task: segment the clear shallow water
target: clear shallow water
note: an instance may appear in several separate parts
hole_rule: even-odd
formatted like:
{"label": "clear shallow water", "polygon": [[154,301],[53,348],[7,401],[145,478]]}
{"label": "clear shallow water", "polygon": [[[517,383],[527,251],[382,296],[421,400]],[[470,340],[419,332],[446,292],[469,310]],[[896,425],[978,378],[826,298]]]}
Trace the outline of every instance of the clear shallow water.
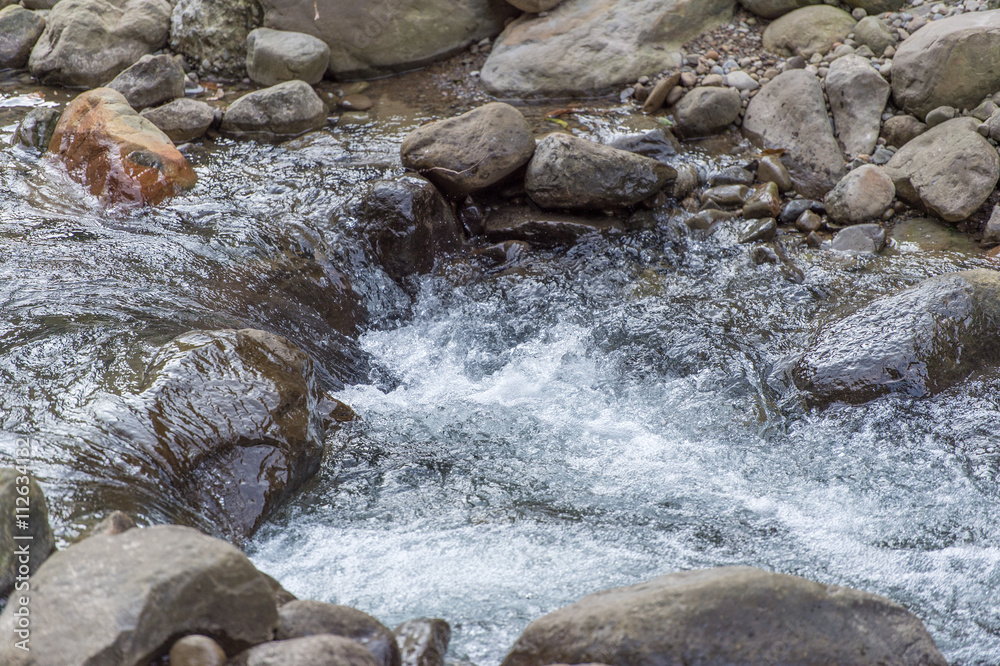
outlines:
{"label": "clear shallow water", "polygon": [[[419,615],[443,616],[455,627],[452,657],[495,665],[528,621],[591,592],[686,568],[746,563],[886,594],[919,613],[950,660],[963,664],[1000,662],[999,444],[1000,377],[988,374],[928,401],[887,398],[859,407],[807,412],[784,383],[783,368],[824,322],[936,273],[976,264],[964,247],[934,230],[915,229],[895,254],[857,263],[819,252],[793,255],[806,280],[796,285],[775,266],[754,267],[730,231],[707,241],[678,237],[665,221],[657,231],[589,238],[571,250],[534,254],[505,270],[459,261],[418,284],[414,302],[369,265],[362,248],[329,223],[330,214],[370,179],[396,171],[399,138],[420,118],[407,117],[349,131],[320,132],[282,147],[231,144],[190,153],[201,178],[198,188],[153,211],[105,210],[53,166],[4,149],[0,156],[0,454],[10,454],[16,433],[41,438],[33,465],[49,497],[57,530],[65,542],[107,510],[106,479],[128,488],[130,444],[93,427],[93,408],[103,397],[132,391],[159,345],[192,327],[257,326],[288,336],[318,360],[324,383],[362,417],[328,440],[330,451],[320,476],[249,545],[253,560],[300,596],[356,605],[390,624]],[[339,332],[327,284],[347,274],[371,312],[356,345]],[[153,504],[136,507],[141,518],[157,521],[170,509]],[[591,124],[606,139],[614,130],[600,119]]]}

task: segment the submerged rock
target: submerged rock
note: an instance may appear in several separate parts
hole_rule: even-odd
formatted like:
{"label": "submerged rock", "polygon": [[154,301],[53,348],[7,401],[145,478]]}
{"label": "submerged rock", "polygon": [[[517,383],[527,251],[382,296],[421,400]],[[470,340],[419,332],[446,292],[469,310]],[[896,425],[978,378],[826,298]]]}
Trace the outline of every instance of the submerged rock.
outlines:
{"label": "submerged rock", "polygon": [[49,107],[37,107],[28,112],[15,131],[13,145],[20,146],[38,153],[42,153],[48,150],[53,134],[61,116],[60,110]]}
{"label": "submerged rock", "polygon": [[330,50],[326,43],[314,36],[302,33],[274,30],[266,28],[259,28],[252,31],[247,38],[246,68],[250,79],[257,83],[268,86],[291,80],[301,80],[312,85],[321,81],[327,69],[330,58]]}
{"label": "submerged rock", "polygon": [[[0,523],[0,599],[6,598],[19,584],[23,587],[29,575],[33,575],[55,549],[54,537],[49,523],[47,502],[41,489],[25,468],[0,468],[0,513],[4,518]],[[30,459],[30,453],[26,451],[24,455],[25,460]],[[28,550],[26,555],[23,549],[27,544]],[[10,603],[14,607],[20,604]]]}
{"label": "submerged rock", "polygon": [[866,254],[875,254],[882,251],[885,247],[887,242],[885,230],[878,224],[858,224],[838,231],[831,244],[831,249],[851,255]]}
{"label": "submerged rock", "polygon": [[30,612],[39,621],[31,623],[30,652],[15,648],[15,605],[8,606],[0,617],[0,663],[11,666],[115,663],[125,666],[140,666],[166,654],[173,640],[187,633],[211,635],[232,653],[269,640],[278,622],[277,611],[266,581],[241,551],[227,543],[178,525],[129,530],[121,535],[90,537],[50,557],[31,579]]}
{"label": "submerged rock", "polygon": [[264,141],[278,141],[288,139],[325,126],[328,111],[322,101],[310,85],[303,81],[296,80],[282,83],[244,95],[231,104],[225,112],[220,129],[220,133],[237,138]]}
{"label": "submerged rock", "polygon": [[898,294],[882,298],[824,329],[800,361],[793,374],[795,385],[811,394],[812,401],[821,404],[837,401],[860,403],[891,393],[922,397],[939,392],[962,381],[978,371],[1000,365],[1000,271],[977,269],[934,277]]}
{"label": "submerged rock", "polygon": [[51,9],[44,32],[31,52],[29,67],[32,75],[44,84],[94,88],[105,84],[144,55],[150,54],[167,44],[171,6],[167,0],[61,0]]}
{"label": "submerged rock", "polygon": [[16,5],[11,5],[0,10],[0,69],[22,69],[26,67],[32,49],[43,32],[46,21],[39,14],[28,10]]}
{"label": "submerged rock", "polygon": [[401,658],[395,634],[372,616],[350,607],[313,601],[302,601],[296,600],[283,605],[279,610],[279,622],[275,637],[278,641],[325,634],[338,636],[352,640],[362,646],[370,652],[380,666],[401,666]]}
{"label": "submerged rock", "polygon": [[554,211],[545,211],[528,204],[521,206],[502,206],[490,211],[485,220],[483,233],[489,240],[497,242],[522,241],[535,246],[548,247],[572,244],[584,235],[610,230],[624,230],[625,226],[621,220],[601,214],[576,214]]}
{"label": "submerged rock", "polygon": [[555,663],[660,664],[685,663],[724,666],[735,664],[898,664],[929,666],[946,664],[920,620],[890,600],[848,588],[821,584],[797,577],[770,573],[745,566],[673,573],[637,585],[598,592],[531,623],[504,660],[501,666],[542,666]]}
{"label": "submerged rock", "polygon": [[259,645],[235,657],[229,662],[230,666],[380,666],[368,651],[353,641],[337,636],[321,634],[302,638],[275,641]]}
{"label": "submerged rock", "polygon": [[395,627],[394,631],[401,654],[401,666],[444,666],[445,658],[451,635],[451,626],[443,619],[420,618],[407,621]]}
{"label": "submerged rock", "polygon": [[488,91],[500,97],[573,96],[593,94],[636,80],[640,76],[676,67],[681,64],[680,46],[705,31],[729,21],[734,9],[734,0],[678,0],[668,3],[657,0],[566,0],[543,16],[528,14],[511,24],[497,40],[482,70],[481,80]]}
{"label": "submerged rock", "polygon": [[495,184],[518,169],[527,164],[535,150],[535,142],[530,127],[520,111],[505,103],[490,103],[459,116],[425,125],[410,133],[401,144],[401,159],[404,167],[418,171],[451,197],[462,197]]}
{"label": "submerged rock", "polygon": [[91,193],[110,202],[157,204],[180,191],[194,187],[197,177],[191,166],[166,135],[131,108],[120,92],[107,88],[98,88],[79,95],[67,106],[54,131],[49,148],[64,164],[72,177],[88,187]]}
{"label": "submerged rock", "polygon": [[258,0],[177,0],[170,15],[170,47],[173,52],[184,56],[190,64],[202,75],[212,75],[241,80],[246,76],[247,39],[250,32],[262,25],[263,13]]}
{"label": "submerged rock", "polygon": [[121,73],[106,86],[121,92],[132,108],[138,111],[148,107],[158,106],[168,101],[183,97],[185,93],[185,74],[183,69],[173,57],[166,55],[151,56],[147,55]]}
{"label": "submerged rock", "polygon": [[676,176],[674,169],[656,160],[606,146],[564,133],[553,133],[542,138],[528,166],[525,187],[531,200],[543,208],[586,209],[614,208],[633,205],[663,190]]}

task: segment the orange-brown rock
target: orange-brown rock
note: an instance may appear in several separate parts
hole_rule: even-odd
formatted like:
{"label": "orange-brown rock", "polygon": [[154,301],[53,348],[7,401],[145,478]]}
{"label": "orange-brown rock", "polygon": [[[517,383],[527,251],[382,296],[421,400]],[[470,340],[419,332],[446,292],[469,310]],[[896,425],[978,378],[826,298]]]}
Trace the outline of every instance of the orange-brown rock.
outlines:
{"label": "orange-brown rock", "polygon": [[57,125],[49,147],[63,162],[74,179],[88,187],[92,193],[110,203],[139,203],[158,204],[166,198],[195,185],[197,176],[189,163],[164,133],[130,107],[121,93],[108,88],[98,88],[79,95],[67,107]]}

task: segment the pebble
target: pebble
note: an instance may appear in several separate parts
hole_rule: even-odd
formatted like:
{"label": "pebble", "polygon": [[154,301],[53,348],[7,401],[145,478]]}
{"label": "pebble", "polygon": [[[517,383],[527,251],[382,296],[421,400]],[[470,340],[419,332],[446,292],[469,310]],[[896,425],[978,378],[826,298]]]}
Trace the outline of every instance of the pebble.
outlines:
{"label": "pebble", "polygon": [[760,87],[760,84],[756,81],[748,74],[741,70],[736,70],[731,72],[726,76],[725,81],[726,85],[741,91],[749,91]]}
{"label": "pebble", "polygon": [[713,73],[705,77],[702,81],[702,86],[715,86],[720,87],[724,85],[724,80],[722,75]]}
{"label": "pebble", "polygon": [[697,75],[692,72],[683,72],[680,76],[680,82],[686,87],[694,87],[697,83]]}
{"label": "pebble", "polygon": [[856,20],[860,20],[868,15],[866,10],[861,7],[857,7],[852,10],[851,14]]}

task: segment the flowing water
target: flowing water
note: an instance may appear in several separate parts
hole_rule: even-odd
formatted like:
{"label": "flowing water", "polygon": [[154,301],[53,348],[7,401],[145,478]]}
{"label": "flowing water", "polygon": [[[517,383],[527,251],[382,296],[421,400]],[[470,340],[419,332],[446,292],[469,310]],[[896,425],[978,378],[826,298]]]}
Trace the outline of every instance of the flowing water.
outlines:
{"label": "flowing water", "polygon": [[[322,472],[247,545],[253,561],[298,596],[357,606],[390,624],[421,615],[445,617],[453,625],[452,660],[496,665],[528,621],[594,591],[688,568],[746,564],[887,595],[920,615],[951,663],[1000,664],[1000,443],[1000,372],[987,372],[929,400],[888,397],[861,406],[808,410],[787,381],[790,363],[823,324],[933,274],[985,264],[972,245],[930,221],[904,224],[884,256],[852,259],[821,251],[793,251],[802,280],[780,265],[755,266],[731,229],[706,238],[685,234],[664,214],[655,230],[588,236],[575,246],[525,254],[502,266],[457,257],[403,291],[382,275],[330,216],[371,179],[398,172],[398,141],[422,117],[409,113],[342,130],[326,130],[277,147],[225,142],[189,153],[201,179],[196,189],[153,210],[106,210],[52,164],[9,149],[0,150],[0,452],[10,455],[16,435],[37,438],[32,465],[49,497],[55,525],[65,542],[100,517],[110,496],[127,505],[129,444],[88,423],[102,397],[132,392],[157,347],[186,329],[240,326],[265,328],[289,337],[317,359],[324,384],[361,417],[330,436]],[[371,314],[351,336],[328,285],[348,276]],[[593,118],[589,128],[604,138],[616,131],[614,114]],[[170,511],[152,500],[133,509],[151,521]],[[105,492],[109,477],[119,494]]]}

